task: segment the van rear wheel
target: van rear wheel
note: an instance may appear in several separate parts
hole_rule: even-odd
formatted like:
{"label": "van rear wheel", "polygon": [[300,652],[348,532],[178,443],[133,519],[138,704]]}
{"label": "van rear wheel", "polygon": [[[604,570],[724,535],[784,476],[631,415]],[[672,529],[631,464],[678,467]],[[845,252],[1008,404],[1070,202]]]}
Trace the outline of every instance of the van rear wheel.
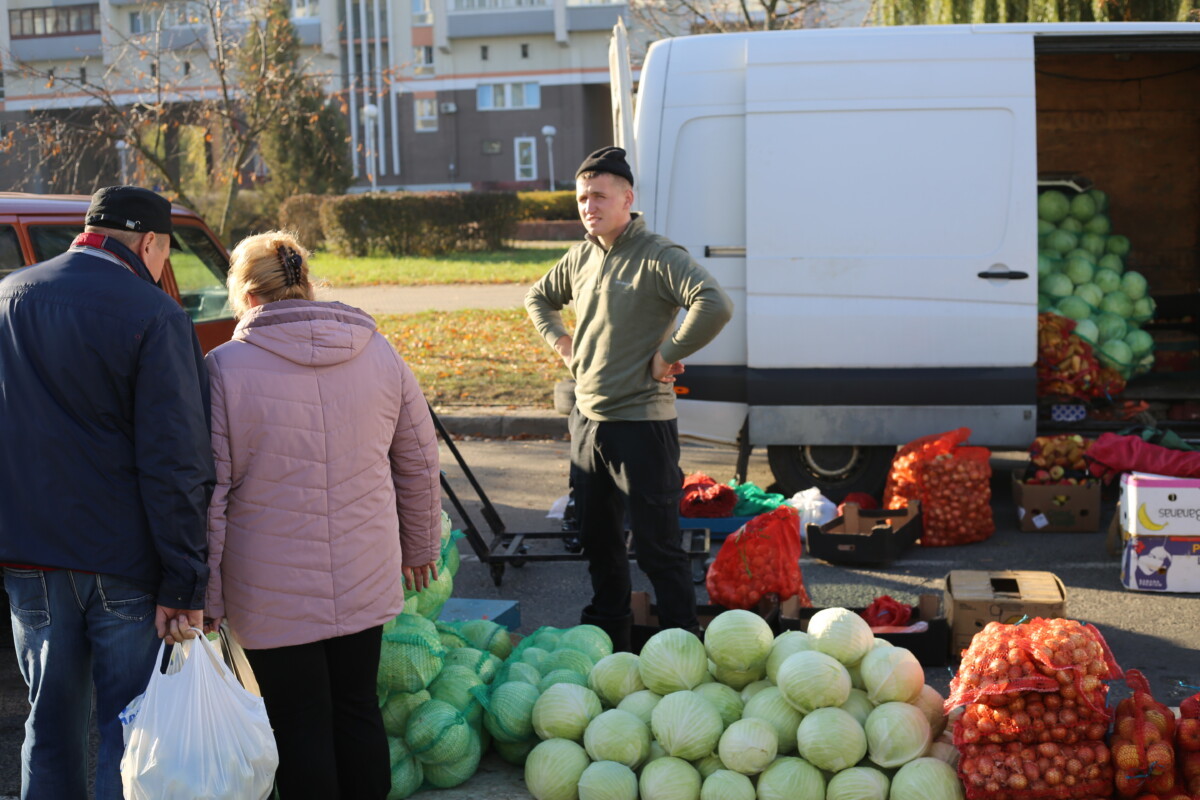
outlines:
{"label": "van rear wheel", "polygon": [[767,447],[768,461],[780,492],[788,496],[812,487],[818,488],[824,496],[839,504],[849,492],[865,492],[880,501],[884,486],[896,448],[888,446],[802,446],[781,445]]}

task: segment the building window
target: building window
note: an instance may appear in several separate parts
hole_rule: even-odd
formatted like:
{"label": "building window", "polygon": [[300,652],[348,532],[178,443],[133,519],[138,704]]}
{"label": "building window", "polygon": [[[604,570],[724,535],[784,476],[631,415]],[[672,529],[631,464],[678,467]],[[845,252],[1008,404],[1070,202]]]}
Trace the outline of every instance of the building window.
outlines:
{"label": "building window", "polygon": [[81,84],[87,84],[87,70],[85,66],[81,66],[79,69],[79,80]]}
{"label": "building window", "polygon": [[52,89],[55,85],[56,79],[56,67],[50,67],[47,72],[47,87]]}
{"label": "building window", "polygon": [[435,72],[434,63],[434,48],[431,46],[418,46],[414,48],[414,74],[419,75],[430,75]]}
{"label": "building window", "polygon": [[318,16],[318,0],[291,0],[292,14],[292,18],[314,18]]}
{"label": "building window", "polygon": [[414,103],[415,130],[419,132],[425,132],[438,131],[438,113],[437,100],[433,98],[415,98]]}
{"label": "building window", "polygon": [[56,36],[95,33],[99,32],[100,15],[98,3],[57,7],[22,9],[9,11],[10,34],[12,38],[23,38],[41,36]]}
{"label": "building window", "polygon": [[481,60],[488,60],[488,45],[481,45]]}
{"label": "building window", "polygon": [[151,77],[156,79],[158,70],[157,69],[157,62],[152,61],[149,65],[149,72]]}
{"label": "building window", "polygon": [[189,61],[185,61],[183,64],[183,72],[184,76],[188,76],[190,73],[191,66]]}
{"label": "building window", "polygon": [[477,109],[482,110],[529,109],[540,108],[540,85],[534,81],[523,83],[512,83],[478,84],[477,89]]}
{"label": "building window", "polygon": [[515,137],[514,142],[515,168],[516,181],[532,181],[537,180],[536,137]]}
{"label": "building window", "polygon": [[529,56],[529,45],[526,43],[522,43],[520,46],[521,57],[526,60]]}
{"label": "building window", "polygon": [[[208,18],[209,10],[203,2],[193,2],[189,0],[184,2],[167,2],[160,7],[130,12],[130,34],[141,34],[153,32],[159,28],[160,23],[163,28],[176,27],[183,27],[200,24]],[[235,14],[240,6],[240,2],[221,2],[221,12],[225,15]],[[303,2],[303,0],[294,0],[294,2]]]}
{"label": "building window", "polygon": [[417,26],[430,25],[433,23],[433,17],[431,9],[430,0],[412,0],[412,24]]}

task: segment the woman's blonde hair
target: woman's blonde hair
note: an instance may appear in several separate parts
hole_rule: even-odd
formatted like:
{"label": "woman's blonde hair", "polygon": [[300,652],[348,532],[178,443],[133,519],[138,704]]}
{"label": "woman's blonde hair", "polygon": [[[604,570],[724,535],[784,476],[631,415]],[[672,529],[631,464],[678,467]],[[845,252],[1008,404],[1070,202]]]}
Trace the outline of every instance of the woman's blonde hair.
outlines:
{"label": "woman's blonde hair", "polygon": [[228,275],[229,302],[235,317],[239,318],[251,308],[247,295],[254,295],[264,304],[281,300],[294,299],[312,300],[314,296],[313,286],[309,278],[308,252],[289,231],[272,231],[251,236],[240,241],[231,254],[231,263]]}

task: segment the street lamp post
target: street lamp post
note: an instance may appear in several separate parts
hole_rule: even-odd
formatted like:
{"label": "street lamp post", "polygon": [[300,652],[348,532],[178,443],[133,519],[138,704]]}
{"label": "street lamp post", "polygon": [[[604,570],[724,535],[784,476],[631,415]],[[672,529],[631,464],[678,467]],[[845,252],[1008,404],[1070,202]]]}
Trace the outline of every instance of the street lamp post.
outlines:
{"label": "street lamp post", "polygon": [[379,109],[375,104],[369,103],[363,106],[362,113],[365,121],[367,172],[373,192],[377,187],[377,179],[375,165],[375,137],[376,133],[375,122],[378,117]]}
{"label": "street lamp post", "polygon": [[554,137],[557,133],[556,128],[552,125],[545,125],[540,131],[545,138],[547,146],[548,162],[549,187],[552,192],[555,188],[555,180],[553,150],[552,146]]}
{"label": "street lamp post", "polygon": [[117,150],[119,159],[120,182],[124,185],[129,184],[128,169],[128,144],[124,139],[116,141],[115,146]]}

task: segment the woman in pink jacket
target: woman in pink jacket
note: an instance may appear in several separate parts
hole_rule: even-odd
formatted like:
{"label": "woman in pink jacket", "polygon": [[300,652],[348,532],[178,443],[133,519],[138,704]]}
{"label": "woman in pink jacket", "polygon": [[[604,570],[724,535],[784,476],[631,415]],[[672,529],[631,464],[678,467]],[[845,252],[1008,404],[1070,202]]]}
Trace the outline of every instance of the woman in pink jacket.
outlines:
{"label": "woman in pink jacket", "polygon": [[213,630],[223,616],[248,655],[275,731],[280,759],[276,785],[285,799],[383,800],[390,790],[389,751],[375,692],[383,625],[403,607],[403,580],[418,590],[435,578],[440,539],[439,454],[430,413],[413,373],[364,312],[336,302],[314,302],[305,251],[290,234],[275,232],[248,237],[234,249],[228,281],[230,302],[239,320],[232,339],[207,355],[212,391],[212,434],[218,478],[209,513],[210,580],[205,611]]}

